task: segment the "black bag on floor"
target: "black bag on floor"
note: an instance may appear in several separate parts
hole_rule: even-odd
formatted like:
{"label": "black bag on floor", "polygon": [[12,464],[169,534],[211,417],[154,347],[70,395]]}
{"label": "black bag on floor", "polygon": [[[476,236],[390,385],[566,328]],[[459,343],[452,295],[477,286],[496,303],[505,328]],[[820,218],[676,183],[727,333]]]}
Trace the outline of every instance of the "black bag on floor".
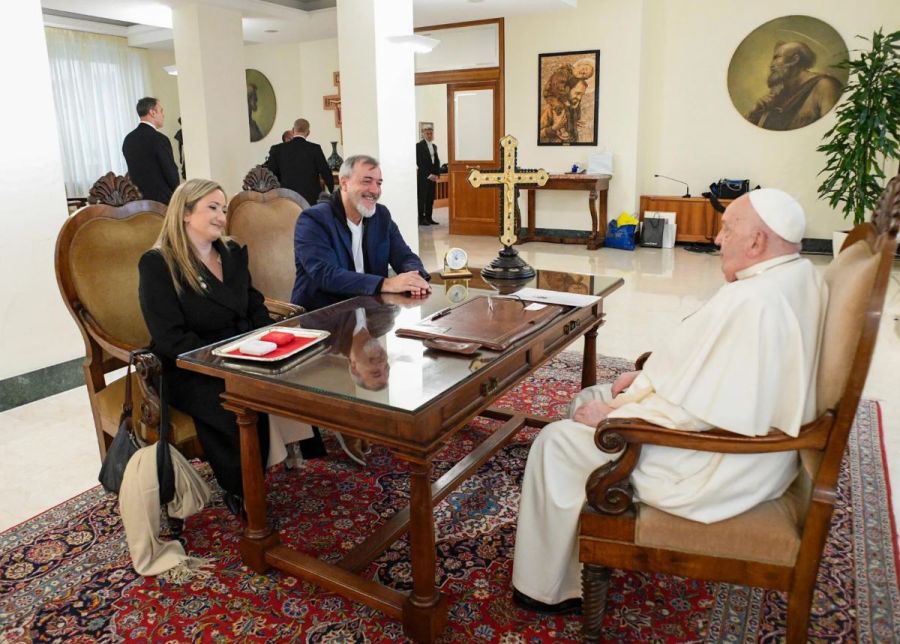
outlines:
{"label": "black bag on floor", "polygon": [[710,186],[712,193],[719,199],[735,199],[750,191],[748,179],[720,179],[718,182]]}
{"label": "black bag on floor", "polygon": [[141,446],[133,427],[132,413],[133,408],[131,370],[136,352],[130,354],[125,377],[125,395],[122,413],[120,417],[119,427],[103,461],[98,479],[102,486],[106,491],[118,494],[126,466],[131,457]]}
{"label": "black bag on floor", "polygon": [[663,237],[666,224],[666,220],[662,218],[645,218],[642,223],[641,228],[641,238],[640,245],[644,247],[650,247],[661,248],[663,244]]}

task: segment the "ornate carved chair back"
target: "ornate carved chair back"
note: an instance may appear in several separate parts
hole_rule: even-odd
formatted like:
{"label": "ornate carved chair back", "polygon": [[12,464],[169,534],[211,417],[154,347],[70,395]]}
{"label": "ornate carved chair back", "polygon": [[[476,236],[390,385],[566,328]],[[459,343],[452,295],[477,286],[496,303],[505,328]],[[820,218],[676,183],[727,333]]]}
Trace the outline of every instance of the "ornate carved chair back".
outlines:
{"label": "ornate carved chair back", "polygon": [[248,246],[250,269],[254,284],[267,298],[284,302],[290,302],[295,273],[293,236],[297,218],[309,205],[304,198],[292,190],[278,187],[278,181],[267,168],[257,166],[244,179],[244,191],[234,196],[229,203],[227,233],[241,243]]}

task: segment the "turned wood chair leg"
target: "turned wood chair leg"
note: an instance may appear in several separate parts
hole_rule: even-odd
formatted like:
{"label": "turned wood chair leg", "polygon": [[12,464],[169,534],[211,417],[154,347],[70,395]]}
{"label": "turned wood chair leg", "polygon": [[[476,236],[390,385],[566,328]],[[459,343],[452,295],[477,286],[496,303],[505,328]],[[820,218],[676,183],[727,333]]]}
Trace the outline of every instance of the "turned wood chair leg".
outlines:
{"label": "turned wood chair leg", "polygon": [[583,621],[582,634],[585,642],[599,642],[602,622],[605,610],[610,573],[607,567],[584,563],[582,573],[583,601],[582,607]]}

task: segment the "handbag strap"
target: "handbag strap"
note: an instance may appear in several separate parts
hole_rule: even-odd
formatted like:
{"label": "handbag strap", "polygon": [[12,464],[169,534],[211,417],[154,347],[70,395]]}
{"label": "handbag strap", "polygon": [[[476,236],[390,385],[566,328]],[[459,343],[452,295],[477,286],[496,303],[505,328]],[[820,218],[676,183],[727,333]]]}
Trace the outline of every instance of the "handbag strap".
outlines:
{"label": "handbag strap", "polygon": [[160,372],[158,384],[158,391],[160,399],[159,422],[159,436],[156,453],[157,474],[159,486],[159,498],[161,505],[167,505],[175,496],[175,477],[169,442],[170,427],[169,408],[165,389],[166,387],[164,375]]}

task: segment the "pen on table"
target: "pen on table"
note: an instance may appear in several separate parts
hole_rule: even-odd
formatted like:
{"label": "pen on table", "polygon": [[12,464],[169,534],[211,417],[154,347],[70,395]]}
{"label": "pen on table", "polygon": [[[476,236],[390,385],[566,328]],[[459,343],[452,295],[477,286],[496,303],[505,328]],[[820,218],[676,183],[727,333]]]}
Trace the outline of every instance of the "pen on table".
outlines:
{"label": "pen on table", "polygon": [[452,309],[452,307],[448,307],[444,309],[437,312],[437,313],[433,314],[430,320],[434,320],[444,316],[448,314]]}

